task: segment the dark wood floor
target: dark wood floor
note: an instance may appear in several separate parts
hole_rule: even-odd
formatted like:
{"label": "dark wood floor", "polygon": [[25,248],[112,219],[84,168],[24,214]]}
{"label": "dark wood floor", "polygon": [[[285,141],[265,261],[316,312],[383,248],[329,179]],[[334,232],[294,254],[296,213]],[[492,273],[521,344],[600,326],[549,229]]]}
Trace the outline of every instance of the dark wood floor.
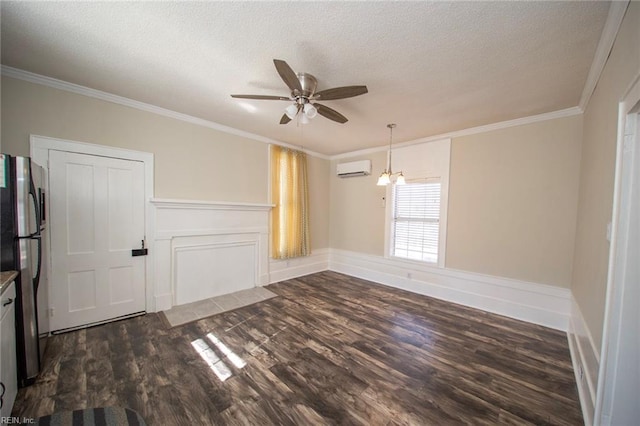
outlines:
{"label": "dark wood floor", "polygon": [[[268,286],[281,297],[170,329],[158,313],[52,337],[46,355],[44,372],[35,385],[20,390],[13,415],[33,417],[64,410],[104,406],[125,406],[137,410],[150,425],[265,424],[299,425],[318,424],[537,424],[580,425],[582,421],[565,333],[398,290],[332,272],[325,272]],[[191,344],[196,341],[207,351],[212,369]],[[231,375],[223,381],[218,376]]]}

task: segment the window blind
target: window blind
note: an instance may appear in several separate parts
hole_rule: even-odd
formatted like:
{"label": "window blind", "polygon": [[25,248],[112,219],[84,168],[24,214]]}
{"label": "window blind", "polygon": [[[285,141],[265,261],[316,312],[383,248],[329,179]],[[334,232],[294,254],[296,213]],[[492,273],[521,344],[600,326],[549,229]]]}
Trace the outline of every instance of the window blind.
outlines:
{"label": "window blind", "polygon": [[416,183],[409,183],[394,187],[393,246],[393,256],[428,262],[437,262],[438,255],[440,209],[441,183],[439,179]]}

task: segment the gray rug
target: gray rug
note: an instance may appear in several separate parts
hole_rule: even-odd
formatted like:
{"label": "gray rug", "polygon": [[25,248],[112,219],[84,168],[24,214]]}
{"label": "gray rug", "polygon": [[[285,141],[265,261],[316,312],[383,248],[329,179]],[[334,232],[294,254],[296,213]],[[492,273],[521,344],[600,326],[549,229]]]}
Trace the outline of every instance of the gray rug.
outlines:
{"label": "gray rug", "polygon": [[182,305],[176,306],[169,310],[162,311],[171,327],[173,327],[191,322],[214,315],[254,304],[277,296],[276,294],[262,287],[257,287],[245,290],[242,290],[237,292]]}

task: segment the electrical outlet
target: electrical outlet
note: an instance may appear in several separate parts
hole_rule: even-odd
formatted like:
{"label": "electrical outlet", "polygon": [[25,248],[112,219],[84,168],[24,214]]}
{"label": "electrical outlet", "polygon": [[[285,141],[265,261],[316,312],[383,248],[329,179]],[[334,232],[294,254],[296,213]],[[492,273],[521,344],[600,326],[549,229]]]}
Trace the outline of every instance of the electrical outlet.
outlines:
{"label": "electrical outlet", "polygon": [[582,364],[579,364],[578,366],[578,370],[580,381],[583,381],[584,379],[584,372]]}

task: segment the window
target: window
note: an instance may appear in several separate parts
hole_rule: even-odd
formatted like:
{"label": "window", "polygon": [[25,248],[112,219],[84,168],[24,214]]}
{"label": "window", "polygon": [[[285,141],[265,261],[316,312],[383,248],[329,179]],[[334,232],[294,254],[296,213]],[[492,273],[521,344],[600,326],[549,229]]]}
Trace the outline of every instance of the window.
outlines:
{"label": "window", "polygon": [[450,138],[401,147],[393,151],[392,169],[403,171],[407,185],[387,185],[385,196],[387,201],[385,219],[385,256],[422,262],[429,265],[444,268],[446,263],[447,222],[451,142]]}
{"label": "window", "polygon": [[310,255],[309,233],[309,219],[306,156],[304,152],[293,150],[281,146],[271,145],[271,199],[274,206],[271,213],[271,256],[275,259],[285,259]]}
{"label": "window", "polygon": [[438,263],[438,254],[440,221],[441,183],[439,177],[420,182],[408,183],[404,185],[393,185],[393,207],[391,255],[398,257],[433,263]]}

